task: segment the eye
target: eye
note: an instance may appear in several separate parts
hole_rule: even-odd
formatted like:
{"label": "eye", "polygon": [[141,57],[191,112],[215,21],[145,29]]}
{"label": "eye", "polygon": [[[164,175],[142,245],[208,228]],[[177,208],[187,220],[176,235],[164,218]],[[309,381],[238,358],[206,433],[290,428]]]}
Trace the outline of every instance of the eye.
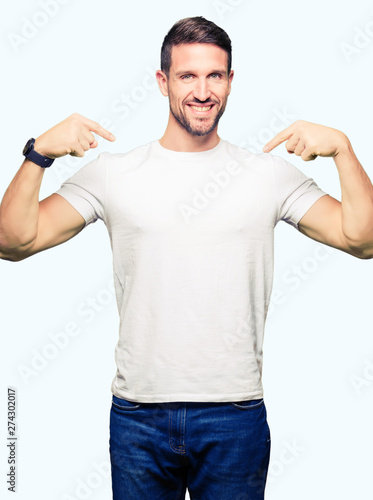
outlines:
{"label": "eye", "polygon": [[214,79],[219,79],[221,78],[221,74],[219,73],[213,73],[209,76],[212,77]]}
{"label": "eye", "polygon": [[189,80],[193,77],[192,76],[191,74],[185,74],[187,75],[182,75],[181,78],[183,80]]}

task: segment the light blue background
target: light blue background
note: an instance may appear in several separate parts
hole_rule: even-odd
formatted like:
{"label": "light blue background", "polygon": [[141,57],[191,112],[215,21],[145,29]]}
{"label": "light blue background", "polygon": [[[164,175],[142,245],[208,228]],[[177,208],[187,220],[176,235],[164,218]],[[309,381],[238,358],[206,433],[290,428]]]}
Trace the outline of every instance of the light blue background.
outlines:
{"label": "light blue background", "polygon": [[[81,159],[61,158],[44,175],[41,199],[58,189],[63,181],[102,151],[124,152],[162,136],[167,122],[168,102],[155,85],[154,74],[159,65],[160,46],[167,31],[180,18],[201,14],[224,28],[232,39],[234,79],[227,110],[219,126],[219,136],[257,152],[253,138],[262,144],[298,118],[340,129],[347,134],[362,165],[372,179],[372,114],[373,3],[366,1],[349,2],[317,0],[313,2],[240,0],[174,2],[71,0],[42,2],[26,0],[4,4],[1,19],[2,103],[0,188],[2,195],[22,162],[22,148],[29,137],[36,137],[75,111],[103,124],[118,137],[114,143],[100,140],[100,146]],[[111,286],[111,250],[105,226],[99,221],[65,244],[18,263],[0,261],[1,346],[0,489],[2,498],[14,498],[6,490],[6,386],[18,388],[18,498],[22,500],[62,500],[84,498],[103,500],[111,498],[108,449],[111,382],[115,373],[114,350],[118,334],[118,316]],[[266,498],[270,500],[371,499],[373,388],[373,357],[372,304],[372,261],[359,260],[336,250],[329,250],[281,222],[277,228],[273,303],[267,325],[264,349],[264,393],[273,440]],[[321,188],[340,200],[339,174],[331,157],[308,162],[287,153],[283,144],[274,151],[314,178]],[[21,365],[31,368],[32,356],[51,343],[51,338],[73,323],[79,332],[45,367],[26,380],[19,372]],[[93,296],[102,303],[102,309],[85,316],[79,313]],[[132,109],[123,107],[126,96],[131,96]]]}

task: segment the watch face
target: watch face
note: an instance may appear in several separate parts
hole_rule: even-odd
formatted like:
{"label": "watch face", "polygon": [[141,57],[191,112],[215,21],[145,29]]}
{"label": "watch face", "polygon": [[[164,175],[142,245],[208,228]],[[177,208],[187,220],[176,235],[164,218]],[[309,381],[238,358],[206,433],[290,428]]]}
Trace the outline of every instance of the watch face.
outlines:
{"label": "watch face", "polygon": [[34,143],[34,139],[32,138],[30,139],[29,139],[24,147],[23,151],[23,155],[25,155],[29,153],[32,148],[32,146]]}

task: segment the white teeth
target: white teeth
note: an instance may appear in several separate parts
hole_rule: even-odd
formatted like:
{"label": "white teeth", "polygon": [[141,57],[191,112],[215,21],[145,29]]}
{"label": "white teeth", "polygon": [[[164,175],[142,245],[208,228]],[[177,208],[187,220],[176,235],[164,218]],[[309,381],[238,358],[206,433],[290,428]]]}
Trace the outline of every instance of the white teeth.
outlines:
{"label": "white teeth", "polygon": [[206,111],[210,110],[212,106],[204,107],[192,106],[190,106],[194,109],[198,111]]}

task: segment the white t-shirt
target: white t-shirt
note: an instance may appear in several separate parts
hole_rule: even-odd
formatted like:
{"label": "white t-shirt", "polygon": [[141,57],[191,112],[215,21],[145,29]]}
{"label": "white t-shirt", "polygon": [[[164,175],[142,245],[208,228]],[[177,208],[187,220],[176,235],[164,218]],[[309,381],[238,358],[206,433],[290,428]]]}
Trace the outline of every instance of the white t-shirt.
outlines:
{"label": "white t-shirt", "polygon": [[110,389],[118,397],[141,402],[166,402],[185,401],[222,402],[263,398],[262,373],[264,327],[273,281],[273,249],[274,227],[282,219],[297,228],[297,223],[318,198],[326,194],[297,168],[280,157],[269,154],[256,154],[221,139],[215,148],[201,152],[178,152],[166,149],[157,140],[122,154],[102,153],[67,180],[57,192],[75,207],[88,224],[100,219],[106,224],[111,239],[115,290],[120,319],[119,339],[115,351],[117,371]]}

